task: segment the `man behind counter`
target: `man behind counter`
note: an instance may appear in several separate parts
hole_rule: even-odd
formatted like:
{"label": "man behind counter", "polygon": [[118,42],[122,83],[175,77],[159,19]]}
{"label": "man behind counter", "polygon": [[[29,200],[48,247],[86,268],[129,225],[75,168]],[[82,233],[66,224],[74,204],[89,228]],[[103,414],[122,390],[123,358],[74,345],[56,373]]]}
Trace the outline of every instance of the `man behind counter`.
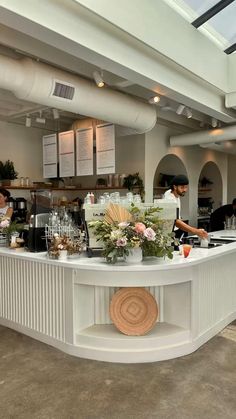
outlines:
{"label": "man behind counter", "polygon": [[231,217],[232,215],[236,216],[236,198],[234,198],[231,204],[224,205],[215,210],[211,215],[210,220],[210,231],[215,231],[224,230],[224,222],[225,222],[227,218]]}
{"label": "man behind counter", "polygon": [[[203,229],[199,229],[191,226],[185,223],[185,222],[181,220],[180,211],[181,207],[180,198],[184,196],[188,189],[189,180],[188,179],[185,175],[178,175],[173,178],[173,179],[171,183],[171,189],[167,190],[164,194],[164,199],[171,200],[177,203],[177,207],[179,210],[179,214],[178,218],[175,223],[175,226],[179,229],[185,232],[187,232],[193,235],[198,235],[201,239],[206,238],[208,237],[208,233]],[[177,233],[176,229],[174,233]],[[178,234],[176,234],[176,237],[178,237]]]}

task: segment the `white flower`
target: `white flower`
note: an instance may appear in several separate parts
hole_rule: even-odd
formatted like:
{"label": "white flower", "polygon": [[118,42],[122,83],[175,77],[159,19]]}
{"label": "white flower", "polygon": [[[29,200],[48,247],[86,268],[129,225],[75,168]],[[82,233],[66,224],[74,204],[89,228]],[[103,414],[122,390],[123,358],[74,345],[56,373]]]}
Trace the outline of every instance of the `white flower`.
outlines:
{"label": "white flower", "polygon": [[121,231],[117,229],[118,230],[113,230],[110,235],[110,239],[112,240],[116,240],[122,236],[122,231]]}
{"label": "white flower", "polygon": [[149,241],[154,241],[156,236],[156,235],[155,231],[151,228],[150,227],[146,229],[143,234],[144,234],[144,235],[147,239]]}
{"label": "white flower", "polygon": [[8,219],[3,219],[0,223],[0,227],[3,228],[8,227],[10,223]]}
{"label": "white flower", "polygon": [[125,222],[120,222],[118,225],[119,228],[123,229],[127,227],[129,227],[127,226],[131,223]]}

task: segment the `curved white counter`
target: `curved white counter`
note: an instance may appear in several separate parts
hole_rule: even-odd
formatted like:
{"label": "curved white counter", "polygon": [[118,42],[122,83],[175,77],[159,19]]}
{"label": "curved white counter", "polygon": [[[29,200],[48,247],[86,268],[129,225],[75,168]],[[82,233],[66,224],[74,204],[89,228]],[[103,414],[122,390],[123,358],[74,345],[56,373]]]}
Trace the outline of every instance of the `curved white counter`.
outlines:
{"label": "curved white counter", "polygon": [[[150,362],[172,358],[191,353],[217,333],[224,327],[236,318],[236,242],[212,249],[193,249],[186,260],[176,252],[173,259],[162,262],[158,259],[151,259],[136,265],[129,265],[124,262],[116,265],[109,265],[99,258],[89,258],[81,256],[77,259],[65,261],[48,260],[45,253],[18,252],[5,248],[0,248],[0,323],[60,349],[75,356],[113,362]],[[144,287],[150,291],[159,304],[159,318],[154,328],[145,336],[127,336],[120,333],[111,322],[109,315],[109,304],[113,294],[119,287]]]}

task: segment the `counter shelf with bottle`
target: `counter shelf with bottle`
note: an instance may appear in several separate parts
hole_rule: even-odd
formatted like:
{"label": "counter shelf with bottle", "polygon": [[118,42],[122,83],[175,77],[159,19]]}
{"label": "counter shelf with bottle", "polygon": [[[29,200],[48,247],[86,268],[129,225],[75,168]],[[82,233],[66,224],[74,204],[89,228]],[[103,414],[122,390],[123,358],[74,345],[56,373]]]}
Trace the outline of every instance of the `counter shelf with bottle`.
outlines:
{"label": "counter shelf with bottle", "polygon": [[[113,203],[127,205],[134,203],[135,204],[139,204],[142,202],[141,195],[137,193],[137,194],[134,193],[129,191],[124,195],[120,195],[120,191],[116,191],[109,193],[110,192],[105,192],[98,197],[97,199],[97,203],[100,204],[106,204],[110,202]],[[85,205],[86,204],[94,204],[95,202],[94,192],[88,192],[84,200]]]}

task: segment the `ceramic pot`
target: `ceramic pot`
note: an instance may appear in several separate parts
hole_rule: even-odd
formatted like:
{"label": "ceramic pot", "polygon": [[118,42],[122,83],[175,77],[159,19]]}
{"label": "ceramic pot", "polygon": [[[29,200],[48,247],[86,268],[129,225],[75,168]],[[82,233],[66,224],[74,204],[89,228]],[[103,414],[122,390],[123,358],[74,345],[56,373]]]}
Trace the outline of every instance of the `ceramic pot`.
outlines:
{"label": "ceramic pot", "polygon": [[142,253],[142,249],[139,247],[134,247],[136,248],[131,248],[128,255],[125,259],[127,263],[137,263],[141,262],[143,257]]}
{"label": "ceramic pot", "polygon": [[62,260],[66,260],[67,258],[67,250],[60,250],[59,258],[57,259]]}

